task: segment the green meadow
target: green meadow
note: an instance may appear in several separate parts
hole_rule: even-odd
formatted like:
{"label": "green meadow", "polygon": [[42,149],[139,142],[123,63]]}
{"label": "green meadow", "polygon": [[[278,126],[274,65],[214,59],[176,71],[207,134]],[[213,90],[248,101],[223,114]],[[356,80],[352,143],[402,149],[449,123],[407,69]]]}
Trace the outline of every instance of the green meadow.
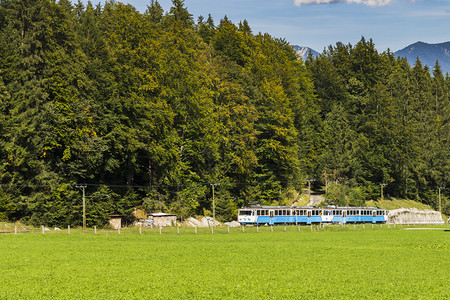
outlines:
{"label": "green meadow", "polygon": [[304,299],[323,298],[450,299],[450,232],[439,230],[414,229],[409,231],[404,227],[360,225],[343,227],[333,225],[322,229],[315,227],[300,227],[290,226],[264,227],[233,228],[228,232],[226,228],[216,228],[213,235],[205,228],[199,229],[196,235],[193,228],[163,229],[161,236],[158,229],[143,229],[140,235],[138,229],[122,230],[120,234],[114,231],[83,232],[79,230],[44,233],[0,234],[0,299],[187,299],[191,298],[236,299]]}

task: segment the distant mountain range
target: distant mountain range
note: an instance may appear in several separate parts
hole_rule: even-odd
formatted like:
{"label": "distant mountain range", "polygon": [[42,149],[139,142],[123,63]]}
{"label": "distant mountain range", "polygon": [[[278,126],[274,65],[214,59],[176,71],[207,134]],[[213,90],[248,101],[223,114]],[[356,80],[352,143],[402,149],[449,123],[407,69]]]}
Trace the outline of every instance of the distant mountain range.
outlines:
{"label": "distant mountain range", "polygon": [[[416,42],[394,53],[397,57],[406,57],[409,64],[413,66],[418,56],[422,64],[422,65],[426,65],[432,70],[437,59],[444,75],[448,72],[450,75],[450,42],[447,42],[435,44],[430,44],[422,42]],[[308,55],[310,50],[314,56],[318,56],[320,54],[318,52],[306,46],[302,46],[294,45],[293,47],[299,56],[305,61]]]}
{"label": "distant mountain range", "polygon": [[315,56],[321,55],[318,52],[308,47],[304,46],[302,46],[294,45],[293,47],[297,54],[301,57],[303,61],[305,61],[308,55],[309,51],[311,51],[314,57]]}
{"label": "distant mountain range", "polygon": [[437,44],[429,44],[422,42],[417,42],[402,49],[394,53],[397,56],[402,57],[406,57],[410,65],[413,66],[417,58],[418,57],[422,64],[428,66],[431,70],[434,66],[437,59],[442,70],[443,74],[450,73],[450,42],[441,43]]}

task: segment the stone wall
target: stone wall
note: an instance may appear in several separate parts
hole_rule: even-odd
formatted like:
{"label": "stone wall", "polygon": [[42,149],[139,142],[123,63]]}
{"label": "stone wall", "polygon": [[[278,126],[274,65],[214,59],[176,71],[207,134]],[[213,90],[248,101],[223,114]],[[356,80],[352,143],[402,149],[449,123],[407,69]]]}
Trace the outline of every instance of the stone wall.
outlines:
{"label": "stone wall", "polygon": [[420,210],[416,208],[399,208],[401,209],[389,210],[388,217],[388,222],[392,224],[444,224],[444,220],[439,212],[431,210]]}
{"label": "stone wall", "polygon": [[177,217],[175,216],[153,216],[148,218],[151,220],[153,220],[153,224],[151,225],[158,227],[168,227],[176,225]]}
{"label": "stone wall", "polygon": [[119,228],[121,228],[121,217],[114,217],[109,220],[109,225],[110,223],[111,228],[117,230]]}

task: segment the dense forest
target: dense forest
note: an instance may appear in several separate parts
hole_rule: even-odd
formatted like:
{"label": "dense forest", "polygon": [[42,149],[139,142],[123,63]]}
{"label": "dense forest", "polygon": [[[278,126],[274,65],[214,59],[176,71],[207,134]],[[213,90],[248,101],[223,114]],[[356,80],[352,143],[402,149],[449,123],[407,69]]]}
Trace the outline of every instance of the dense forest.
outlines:
{"label": "dense forest", "polygon": [[[339,205],[364,205],[364,200],[380,198],[380,188],[384,188],[384,196],[418,200],[437,208],[439,187],[445,204],[449,194],[449,99],[450,79],[448,74],[443,74],[437,61],[432,70],[417,61],[412,69],[405,59],[397,58],[389,50],[379,54],[372,40],[361,39],[356,45],[338,43],[328,48],[318,57],[310,57],[303,63],[286,40],[261,33],[255,34],[245,20],[235,25],[226,16],[217,23],[211,17],[194,19],[187,9],[183,0],[173,0],[169,11],[165,11],[156,0],[150,0],[146,12],[139,12],[133,6],[107,0],[103,5],[75,3],[65,0],[0,0],[0,220],[53,226],[80,225],[82,211],[81,190],[76,184],[86,186],[87,210],[87,226],[103,226],[111,213],[130,215],[135,208],[176,213],[181,218],[209,213],[212,208],[212,191],[214,187],[217,217],[222,220],[234,218],[238,207],[250,204],[291,204],[309,180],[316,190],[326,193],[327,203]],[[443,207],[450,214],[450,205]]]}

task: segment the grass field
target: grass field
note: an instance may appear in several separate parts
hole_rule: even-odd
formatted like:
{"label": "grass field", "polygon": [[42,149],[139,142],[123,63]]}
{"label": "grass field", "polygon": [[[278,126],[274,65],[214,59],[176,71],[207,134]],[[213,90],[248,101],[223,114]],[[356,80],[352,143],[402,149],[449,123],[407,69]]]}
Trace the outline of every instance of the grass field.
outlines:
{"label": "grass field", "polygon": [[192,228],[182,228],[179,235],[174,228],[164,230],[161,236],[158,230],[143,230],[142,235],[136,230],[122,230],[121,234],[112,231],[84,232],[77,230],[47,233],[7,234],[0,234],[0,299],[171,299],[207,298],[224,299],[250,299],[265,298],[270,299],[331,298],[450,299],[450,253],[449,249],[450,233],[442,230],[406,230],[402,227],[375,227],[358,225],[355,229],[351,224],[344,228],[336,225],[322,229],[303,227],[299,233],[297,227],[274,226],[274,232],[268,227],[246,228],[244,234],[240,228],[233,228],[229,234],[226,229],[217,229],[213,235],[203,228],[195,235]]}

